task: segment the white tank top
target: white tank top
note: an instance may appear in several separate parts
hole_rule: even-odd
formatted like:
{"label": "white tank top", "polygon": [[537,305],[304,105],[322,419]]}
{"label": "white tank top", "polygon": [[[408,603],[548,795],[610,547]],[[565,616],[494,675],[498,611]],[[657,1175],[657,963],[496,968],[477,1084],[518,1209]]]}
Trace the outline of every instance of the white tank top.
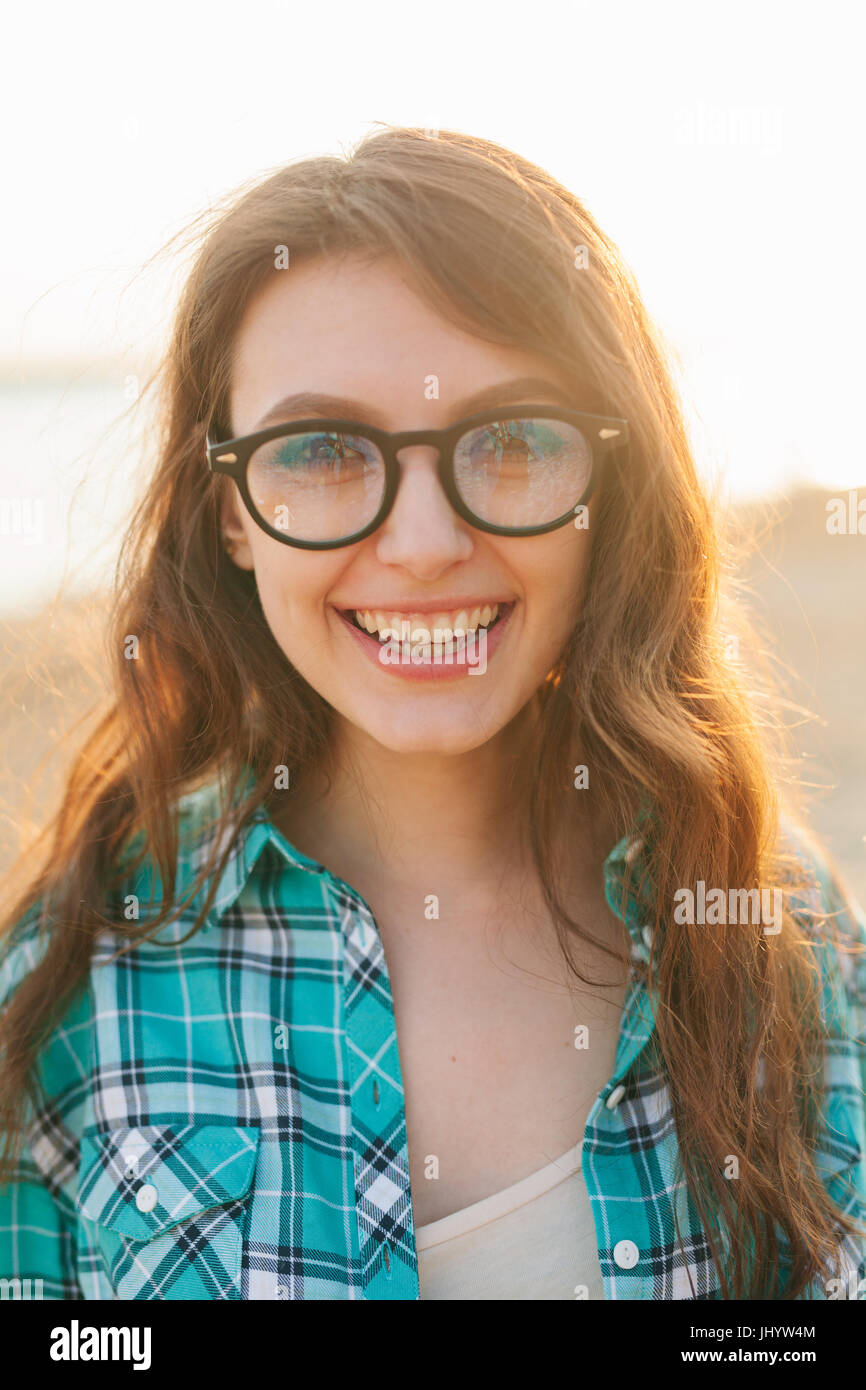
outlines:
{"label": "white tank top", "polygon": [[602,1301],[604,1295],[593,1216],[581,1169],[581,1144],[524,1179],[457,1212],[416,1229],[421,1300],[573,1300],[579,1297]]}

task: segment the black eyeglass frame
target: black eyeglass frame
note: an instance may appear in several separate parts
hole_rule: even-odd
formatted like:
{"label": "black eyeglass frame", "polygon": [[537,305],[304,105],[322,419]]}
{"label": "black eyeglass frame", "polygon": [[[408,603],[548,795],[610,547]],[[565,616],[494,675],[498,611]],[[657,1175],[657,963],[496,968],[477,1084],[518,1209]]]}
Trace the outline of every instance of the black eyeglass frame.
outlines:
{"label": "black eyeglass frame", "polygon": [[[210,472],[225,474],[235,480],[249,514],[268,535],[294,547],[311,550],[335,549],[360,542],[380,527],[394,506],[402,471],[397,452],[410,445],[430,445],[438,450],[437,472],[441,486],[456,513],[471,526],[487,533],[506,536],[533,536],[553,531],[573,520],[576,510],[589,500],[597,484],[603,462],[613,450],[628,449],[628,422],[623,419],[581,412],[558,406],[532,403],[476,413],[444,429],[389,432],[361,422],[332,418],[316,418],[279,424],[251,434],[219,442],[206,435],[206,457]],[[255,507],[247,483],[248,462],[258,447],[276,438],[311,432],[357,433],[377,444],[385,464],[385,487],[376,516],[359,531],[337,541],[316,541],[294,538],[264,520]],[[590,473],[584,490],[566,512],[552,521],[529,527],[504,527],[478,518],[460,497],[454,478],[454,454],[457,442],[465,434],[483,424],[529,418],[557,420],[575,425],[585,435],[591,451]]]}

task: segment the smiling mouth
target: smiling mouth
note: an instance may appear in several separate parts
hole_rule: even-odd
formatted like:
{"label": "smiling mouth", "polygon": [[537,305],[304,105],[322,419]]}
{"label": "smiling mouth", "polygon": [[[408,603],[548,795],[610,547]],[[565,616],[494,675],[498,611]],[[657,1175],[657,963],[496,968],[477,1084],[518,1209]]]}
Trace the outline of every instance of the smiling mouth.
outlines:
{"label": "smiling mouth", "polygon": [[475,632],[491,630],[514,605],[494,603],[466,609],[424,614],[409,612],[346,609],[340,610],[343,616],[362,633],[384,643],[390,640],[410,640],[417,643],[445,643]]}

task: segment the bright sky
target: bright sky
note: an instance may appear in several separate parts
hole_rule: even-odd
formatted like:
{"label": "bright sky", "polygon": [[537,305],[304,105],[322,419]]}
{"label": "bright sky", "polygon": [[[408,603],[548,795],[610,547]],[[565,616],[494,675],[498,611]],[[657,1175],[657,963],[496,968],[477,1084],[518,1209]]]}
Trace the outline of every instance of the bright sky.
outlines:
{"label": "bright sky", "polygon": [[785,0],[736,0],[721,6],[674,0],[607,0],[601,3],[382,3],[313,5],[255,0],[239,5],[152,0],[140,8],[85,0],[73,5],[56,1],[6,12],[0,108],[4,137],[4,216],[0,265],[0,356],[13,366],[72,355],[84,366],[150,341],[165,321],[166,295],[121,290],[152,253],[215,195],[301,155],[341,152],[377,121],[464,130],[494,139],[544,165],[582,198],[634,268],[647,303],[681,360],[686,401],[704,456],[719,460],[736,492],[768,489],[799,474],[832,486],[866,483],[863,435],[854,427],[865,381],[862,12],[848,0],[806,5]]}

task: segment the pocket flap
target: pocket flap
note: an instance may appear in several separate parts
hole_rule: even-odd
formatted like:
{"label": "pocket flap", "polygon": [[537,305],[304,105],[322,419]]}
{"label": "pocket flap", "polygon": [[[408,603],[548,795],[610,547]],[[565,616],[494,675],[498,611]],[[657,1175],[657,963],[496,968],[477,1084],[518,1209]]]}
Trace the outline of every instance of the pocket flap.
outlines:
{"label": "pocket flap", "polygon": [[258,1145],[258,1128],[226,1125],[204,1125],[144,1126],[84,1135],[81,1142],[81,1161],[76,1206],[85,1217],[130,1239],[146,1241],[197,1214],[246,1196],[252,1180]]}

